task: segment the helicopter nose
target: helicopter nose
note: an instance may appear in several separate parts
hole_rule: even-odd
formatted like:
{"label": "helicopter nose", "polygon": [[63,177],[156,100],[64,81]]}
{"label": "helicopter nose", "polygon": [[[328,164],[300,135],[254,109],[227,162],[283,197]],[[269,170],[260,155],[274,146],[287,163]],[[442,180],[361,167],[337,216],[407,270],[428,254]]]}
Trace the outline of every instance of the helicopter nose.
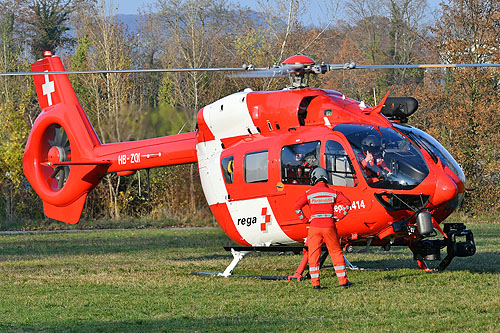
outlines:
{"label": "helicopter nose", "polygon": [[446,174],[441,174],[437,179],[435,186],[435,191],[431,201],[436,206],[442,204],[451,200],[455,198],[458,194],[458,188],[456,183]]}

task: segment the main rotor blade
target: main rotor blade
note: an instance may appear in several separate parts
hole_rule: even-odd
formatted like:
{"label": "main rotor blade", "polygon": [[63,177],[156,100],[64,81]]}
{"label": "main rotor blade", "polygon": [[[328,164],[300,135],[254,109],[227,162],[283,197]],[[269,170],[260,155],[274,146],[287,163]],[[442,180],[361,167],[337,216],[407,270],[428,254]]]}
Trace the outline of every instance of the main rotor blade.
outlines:
{"label": "main rotor blade", "polygon": [[[121,74],[134,73],[147,73],[170,72],[225,72],[230,71],[234,72],[239,71],[247,71],[247,68],[242,67],[236,68],[196,68],[156,69],[135,69],[113,70],[94,70],[72,71],[38,72],[0,72],[0,76],[21,76],[40,75],[44,75],[48,74],[52,75],[63,74],[69,75],[74,74],[96,74],[117,73]],[[265,70],[265,68],[257,68],[253,70]]]}
{"label": "main rotor blade", "polygon": [[[270,68],[254,68],[250,66],[245,66],[233,68],[229,67],[225,68],[171,68],[149,69],[134,69],[112,70],[93,70],[71,71],[39,72],[0,72],[0,77],[5,76],[14,76],[51,75],[95,74],[101,74],[114,73],[119,74],[142,73],[161,73],[184,72],[242,72],[231,76],[236,77],[246,77],[250,78],[271,77],[283,77],[295,72],[300,68],[293,66]],[[500,67],[499,63],[485,64],[403,64],[381,65],[358,65],[354,63],[348,63],[344,64],[328,64],[327,71],[347,69],[401,69],[424,68],[473,68]]]}
{"label": "main rotor blade", "polygon": [[229,75],[230,77],[237,78],[274,78],[285,77],[297,71],[297,68],[289,67],[279,68],[275,68],[264,70],[259,70],[257,69]]}
{"label": "main rotor blade", "polygon": [[337,64],[333,64],[329,65],[329,70],[352,69],[402,69],[425,68],[475,68],[496,67],[500,67],[500,64],[496,63],[488,64],[416,64],[382,65],[359,65],[354,63],[342,64],[344,65]]}
{"label": "main rotor blade", "polygon": [[303,64],[287,64],[280,67],[276,67],[278,66],[262,69],[264,68],[258,68],[248,67],[248,70],[242,73],[237,73],[229,75],[230,77],[239,78],[276,78],[287,77],[293,74],[298,74],[302,73],[306,70],[306,66]]}

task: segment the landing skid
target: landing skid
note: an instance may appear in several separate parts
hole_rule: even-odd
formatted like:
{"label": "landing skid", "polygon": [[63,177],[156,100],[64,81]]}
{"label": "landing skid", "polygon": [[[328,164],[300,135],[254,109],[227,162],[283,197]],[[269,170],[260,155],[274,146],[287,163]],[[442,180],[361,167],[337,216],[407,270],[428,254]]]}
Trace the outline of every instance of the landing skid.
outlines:
{"label": "landing skid", "polygon": [[[275,276],[255,275],[234,275],[232,274],[225,277],[233,277],[254,278],[258,278],[264,280],[288,280],[288,276]],[[192,272],[191,275],[204,275],[219,276],[223,276],[222,273],[216,272]]]}
{"label": "landing skid", "polygon": [[[234,247],[223,247],[227,251],[232,251],[233,259],[223,272],[192,272],[193,275],[208,275],[224,277],[236,277],[259,278],[265,280],[297,280],[302,281],[310,278],[309,273],[303,274],[307,266],[307,246],[244,246],[236,246]],[[451,262],[454,257],[464,257],[473,255],[476,250],[472,232],[466,228],[463,223],[444,223],[444,233],[447,236],[442,240],[420,240],[410,245],[410,248],[414,255],[414,259],[418,262],[419,267],[423,270],[430,271],[443,271]],[[251,252],[280,252],[278,253],[292,252],[296,254],[304,253],[304,256],[295,274],[291,276],[240,275],[232,275],[235,268],[244,257]],[[429,269],[425,260],[440,260],[440,250],[445,247],[447,248],[447,255],[435,269]],[[364,269],[352,264],[344,255],[346,266],[352,270],[368,270],[372,271],[387,270],[391,269]],[[328,268],[322,267],[328,255],[327,247],[323,245],[320,260],[320,268]],[[457,241],[457,237],[465,238],[465,241]],[[370,238],[368,245],[372,242]]]}
{"label": "landing skid", "polygon": [[[258,278],[264,280],[291,280],[289,276],[278,276],[256,275],[236,275],[232,274],[235,268],[242,259],[248,254],[252,252],[277,252],[281,253],[288,252],[292,252],[296,254],[300,253],[304,247],[296,246],[282,246],[266,247],[262,246],[252,247],[247,247],[242,246],[238,247],[224,247],[225,251],[230,251],[233,256],[233,259],[223,272],[192,272],[191,275],[207,275],[223,277],[235,277],[254,278]],[[301,277],[296,280],[305,280],[305,277]]]}
{"label": "landing skid", "polygon": [[359,270],[361,269],[357,266],[352,264],[345,256],[344,254],[344,260],[347,268],[351,269],[352,270]]}
{"label": "landing skid", "polygon": [[237,265],[244,257],[246,255],[252,251],[237,251],[232,248],[231,247],[231,252],[233,256],[233,260],[228,266],[222,274],[221,272],[219,276],[227,277],[231,275],[234,269]]}
{"label": "landing skid", "polygon": [[[281,253],[290,252],[297,254],[308,250],[307,246],[235,246],[231,247],[224,247],[225,250],[231,252],[233,259],[223,272],[192,272],[191,275],[200,275],[224,277],[232,277],[255,278],[266,280],[293,280],[302,281],[310,279],[307,262],[307,255],[304,256],[295,274],[290,276],[247,275],[241,275],[233,274],[234,269],[243,258],[250,253],[255,252],[276,252]],[[456,236],[467,236],[467,245],[473,244],[472,233],[459,227],[459,231],[448,233],[450,240],[446,240],[448,247],[448,256],[441,262],[439,266],[433,269],[429,269],[423,257],[413,248],[412,250],[418,263],[420,268],[427,271],[440,271],[444,270],[455,256],[464,256],[457,253],[462,253],[463,243],[458,243],[459,249],[457,251],[457,243],[455,239]],[[350,262],[344,255],[345,264],[347,269],[361,271],[389,271],[398,269],[382,268],[362,268]],[[322,254],[320,258],[320,269],[327,269],[333,268],[333,266],[323,266],[328,254],[327,248],[323,244],[322,249]],[[442,246],[441,240],[439,244],[433,242],[431,247]],[[445,228],[449,231],[449,227]]]}
{"label": "landing skid", "polygon": [[[305,250],[307,252],[307,246],[282,246],[264,247],[259,246],[253,247],[240,246],[238,247],[224,247],[225,251],[230,251],[233,256],[233,259],[223,272],[192,272],[191,275],[206,275],[222,277],[234,277],[257,278],[264,280],[292,280],[303,281],[310,278],[309,272],[307,270],[306,274],[302,275],[307,265],[307,254],[303,259],[295,275],[289,276],[278,276],[256,275],[236,275],[232,274],[235,268],[242,259],[248,254],[254,252],[280,252],[278,253],[292,252],[295,254],[299,254]],[[320,268],[333,268],[333,266],[324,267],[323,264],[328,256],[328,252],[325,245],[322,246],[322,254],[320,258]],[[354,270],[364,270],[353,264],[344,256],[347,268]]]}

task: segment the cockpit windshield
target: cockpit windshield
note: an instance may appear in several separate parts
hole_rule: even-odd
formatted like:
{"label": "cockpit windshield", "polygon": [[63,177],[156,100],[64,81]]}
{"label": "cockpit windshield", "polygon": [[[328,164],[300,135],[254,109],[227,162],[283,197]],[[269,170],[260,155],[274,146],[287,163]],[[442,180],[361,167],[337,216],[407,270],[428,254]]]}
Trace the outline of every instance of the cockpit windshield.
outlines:
{"label": "cockpit windshield", "polygon": [[374,127],[370,125],[346,124],[340,124],[335,127],[334,130],[342,133],[348,140],[354,152],[357,161],[369,186],[376,188],[399,189],[412,189],[422,182],[429,175],[429,170],[420,151],[413,143],[400,133],[391,128],[383,127]]}
{"label": "cockpit windshield", "polygon": [[395,127],[414,141],[422,148],[426,150],[437,163],[437,158],[438,158],[459,177],[465,185],[465,177],[464,173],[459,165],[449,152],[435,139],[427,133],[416,128],[405,125],[395,125]]}

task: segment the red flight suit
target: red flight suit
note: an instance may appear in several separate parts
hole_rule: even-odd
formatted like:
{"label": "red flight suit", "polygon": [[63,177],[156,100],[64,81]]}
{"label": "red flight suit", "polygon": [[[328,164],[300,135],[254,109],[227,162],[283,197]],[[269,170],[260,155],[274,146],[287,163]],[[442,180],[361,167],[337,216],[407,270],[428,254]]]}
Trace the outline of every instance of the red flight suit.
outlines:
{"label": "red flight suit", "polygon": [[309,222],[302,210],[305,205],[309,205],[311,216],[311,221],[308,234],[309,264],[309,270],[311,277],[312,286],[320,286],[320,281],[319,275],[320,269],[319,259],[321,252],[321,244],[326,243],[340,285],[344,285],[348,283],[344,258],[336,228],[335,222],[345,217],[350,209],[350,200],[339,191],[329,188],[327,184],[322,181],[320,181],[301,196],[295,204],[295,211],[301,220],[305,223]]}
{"label": "red flight suit", "polygon": [[390,173],[390,169],[386,166],[385,162],[381,156],[377,156],[372,154],[373,158],[371,161],[367,162],[365,158],[365,154],[360,154],[358,157],[360,163],[366,174],[368,184],[369,183],[379,182],[384,175],[384,173]]}

